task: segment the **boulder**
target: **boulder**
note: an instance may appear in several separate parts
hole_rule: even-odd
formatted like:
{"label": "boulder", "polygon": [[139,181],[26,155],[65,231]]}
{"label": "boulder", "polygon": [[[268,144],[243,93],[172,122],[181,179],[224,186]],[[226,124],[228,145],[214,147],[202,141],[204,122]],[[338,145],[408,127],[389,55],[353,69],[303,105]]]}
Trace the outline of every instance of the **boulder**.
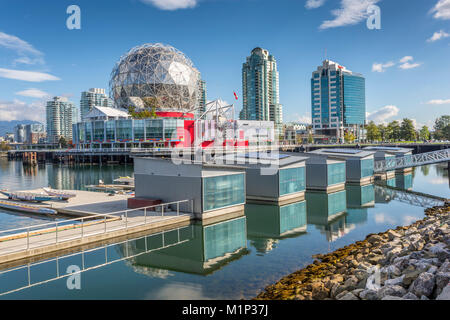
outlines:
{"label": "boulder", "polygon": [[359,300],[359,298],[351,292],[349,292],[342,296],[343,297],[338,298],[338,300]]}
{"label": "boulder", "polygon": [[435,279],[436,277],[432,274],[427,272],[423,272],[415,279],[410,288],[410,292],[414,293],[417,296],[425,296],[427,297],[431,295],[435,287]]}
{"label": "boulder", "polygon": [[419,300],[419,298],[417,296],[410,292],[407,293],[407,294],[402,297],[405,300]]}
{"label": "boulder", "polygon": [[405,276],[406,275],[402,275],[402,276],[395,278],[386,280],[384,283],[385,286],[394,285],[401,285],[403,284],[403,280]]}
{"label": "boulder", "polygon": [[436,300],[450,300],[450,285],[447,285],[437,297]]}
{"label": "boulder", "polygon": [[359,297],[364,300],[377,300],[378,298],[377,291],[368,289],[367,289],[365,290],[364,290],[359,293]]}
{"label": "boulder", "polygon": [[377,294],[379,299],[381,299],[386,296],[395,296],[400,297],[404,296],[407,292],[402,286],[396,285],[387,285],[389,286],[385,286],[380,289]]}

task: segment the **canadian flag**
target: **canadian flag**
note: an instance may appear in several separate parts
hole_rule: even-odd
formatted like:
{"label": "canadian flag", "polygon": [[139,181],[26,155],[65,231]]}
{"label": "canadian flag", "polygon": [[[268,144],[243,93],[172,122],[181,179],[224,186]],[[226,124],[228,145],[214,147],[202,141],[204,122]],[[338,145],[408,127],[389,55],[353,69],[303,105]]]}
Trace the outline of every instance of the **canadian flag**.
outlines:
{"label": "canadian flag", "polygon": [[234,92],[234,96],[237,101],[238,99],[238,94],[237,96],[236,92]]}

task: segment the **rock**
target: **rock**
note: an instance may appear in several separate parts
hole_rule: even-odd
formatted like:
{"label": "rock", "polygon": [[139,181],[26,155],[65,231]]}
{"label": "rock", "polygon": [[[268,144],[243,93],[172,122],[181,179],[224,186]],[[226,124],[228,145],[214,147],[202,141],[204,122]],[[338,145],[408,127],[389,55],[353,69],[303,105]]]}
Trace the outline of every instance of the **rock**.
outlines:
{"label": "rock", "polygon": [[373,265],[378,265],[385,257],[382,255],[376,255],[372,257],[370,257],[368,261]]}
{"label": "rock", "polygon": [[388,296],[384,296],[381,300],[405,300],[401,297],[395,296],[386,295]]}
{"label": "rock", "polygon": [[450,272],[450,263],[449,261],[445,261],[441,266],[438,271],[439,272]]}
{"label": "rock", "polygon": [[432,274],[427,272],[423,272],[415,279],[410,288],[410,292],[414,293],[417,296],[427,296],[427,297],[431,295],[434,289],[435,285],[435,279],[436,277]]}
{"label": "rock", "polygon": [[401,297],[405,295],[407,293],[405,289],[402,287],[398,285],[394,285],[390,286],[385,286],[380,289],[377,294],[379,299],[381,299],[386,296],[394,296]]}
{"label": "rock", "polygon": [[403,280],[405,276],[406,275],[402,275],[402,276],[396,278],[390,279],[385,281],[384,283],[385,287],[387,284],[387,286],[392,285],[401,285],[403,284]]}
{"label": "rock", "polygon": [[399,236],[401,235],[396,232],[392,230],[389,230],[387,234],[388,234],[388,237],[389,241],[393,241],[395,239],[401,237]]}
{"label": "rock", "polygon": [[337,300],[341,300],[339,299],[343,297],[350,292],[347,291],[342,291],[342,292],[336,295],[335,298]]}
{"label": "rock", "polygon": [[402,248],[401,246],[398,246],[394,247],[389,251],[385,253],[386,257],[387,260],[391,261],[392,258],[396,257],[400,256],[398,255],[402,252]]}
{"label": "rock", "polygon": [[377,300],[378,298],[377,291],[373,290],[365,289],[367,290],[364,290],[359,293],[359,297],[364,300]]}
{"label": "rock", "polygon": [[417,270],[413,270],[415,271],[410,271],[404,274],[403,281],[403,285],[408,286],[419,276],[421,272]]}
{"label": "rock", "polygon": [[365,290],[363,289],[356,289],[351,292],[356,296],[359,297],[359,294],[363,291]]}
{"label": "rock", "polygon": [[450,285],[447,285],[437,297],[436,300],[450,300]]}
{"label": "rock", "polygon": [[329,297],[329,294],[330,290],[326,288],[325,287],[323,283],[316,283],[312,288],[312,298],[315,300],[322,300]]}
{"label": "rock", "polygon": [[402,297],[405,300],[419,300],[419,298],[415,295],[412,293],[410,292],[408,293]]}
{"label": "rock", "polygon": [[437,272],[436,277],[436,286],[438,289],[442,289],[448,285],[450,278],[450,272]]}
{"label": "rock", "polygon": [[372,244],[374,244],[382,241],[384,239],[380,236],[375,234],[371,234],[373,235],[370,235],[367,239],[368,242]]}
{"label": "rock", "polygon": [[440,261],[444,261],[448,258],[450,257],[450,253],[446,248],[447,245],[444,243],[440,242],[432,246],[428,249],[428,251],[435,255]]}
{"label": "rock", "polygon": [[349,292],[342,296],[343,297],[338,298],[338,300],[358,300],[360,299],[351,292]]}
{"label": "rock", "polygon": [[423,295],[422,295],[420,300],[431,300],[429,298]]}

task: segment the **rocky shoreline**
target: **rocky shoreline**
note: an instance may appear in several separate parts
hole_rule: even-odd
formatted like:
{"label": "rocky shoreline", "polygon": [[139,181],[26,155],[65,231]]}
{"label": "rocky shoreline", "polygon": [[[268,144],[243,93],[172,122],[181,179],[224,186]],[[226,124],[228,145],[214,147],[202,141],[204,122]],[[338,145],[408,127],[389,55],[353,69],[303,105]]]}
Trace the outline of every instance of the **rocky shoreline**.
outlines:
{"label": "rocky shoreline", "polygon": [[401,227],[381,233],[368,235],[365,240],[357,242],[328,254],[313,256],[316,260],[310,265],[283,278],[275,284],[268,287],[254,299],[259,300],[435,300],[450,300],[450,233],[449,229],[450,217],[450,203],[446,202],[444,206],[425,209],[426,217],[422,220],[418,221],[407,227]]}

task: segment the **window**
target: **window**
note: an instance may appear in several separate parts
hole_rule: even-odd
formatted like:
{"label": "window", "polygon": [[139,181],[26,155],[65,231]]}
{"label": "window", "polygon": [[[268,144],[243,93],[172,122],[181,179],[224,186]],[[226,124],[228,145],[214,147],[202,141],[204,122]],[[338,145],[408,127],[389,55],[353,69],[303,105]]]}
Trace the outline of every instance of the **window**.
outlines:
{"label": "window", "polygon": [[306,212],[306,201],[295,203],[288,205],[280,207],[280,234],[282,234],[293,229],[299,228],[306,225],[307,221],[306,220],[307,217]]}
{"label": "window", "polygon": [[328,185],[333,185],[341,183],[345,183],[346,179],[346,167],[345,163],[334,163],[336,164],[332,164],[328,165]]}
{"label": "window", "polygon": [[361,161],[361,178],[372,176],[374,172],[374,159],[367,159]]}
{"label": "window", "polygon": [[144,135],[144,130],[145,120],[134,120],[133,129],[134,127],[134,139],[137,140],[142,140],[145,138]]}
{"label": "window", "polygon": [[306,190],[305,189],[305,167],[298,167],[300,168],[281,169],[279,172],[279,192],[280,196],[294,193]]}
{"label": "window", "polygon": [[209,177],[203,179],[203,211],[208,211],[245,203],[245,178],[243,172],[242,174],[226,175],[223,176]]}
{"label": "window", "polygon": [[239,249],[246,247],[246,221],[245,217],[240,218],[204,227],[205,258],[205,261],[219,257],[223,257],[225,254],[234,252]]}
{"label": "window", "polygon": [[163,120],[145,120],[146,130],[146,139],[155,139],[159,140],[163,139]]}

